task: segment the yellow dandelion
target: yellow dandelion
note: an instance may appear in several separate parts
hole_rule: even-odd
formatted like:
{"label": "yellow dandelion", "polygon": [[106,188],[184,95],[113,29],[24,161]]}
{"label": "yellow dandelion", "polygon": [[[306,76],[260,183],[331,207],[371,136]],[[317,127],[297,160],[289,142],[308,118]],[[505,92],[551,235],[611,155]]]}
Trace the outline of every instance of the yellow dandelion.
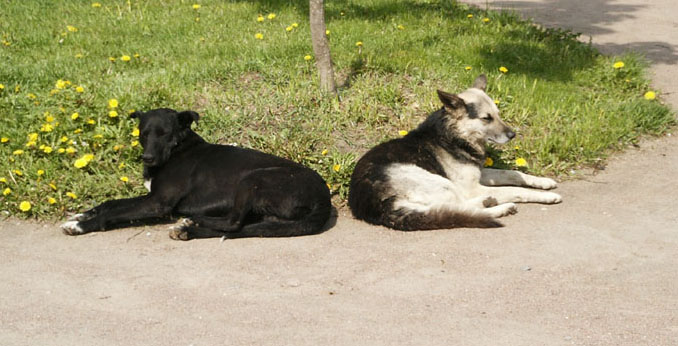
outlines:
{"label": "yellow dandelion", "polygon": [[499,71],[503,73],[507,73],[508,71],[508,69],[506,67],[502,66],[499,69]]}
{"label": "yellow dandelion", "polygon": [[67,142],[70,139],[66,136],[62,136],[60,139],[60,142],[63,143]]}
{"label": "yellow dandelion", "polygon": [[486,17],[481,20],[486,23],[490,21],[490,19]]}
{"label": "yellow dandelion", "polygon": [[406,136],[409,132],[405,130],[401,130],[397,132],[400,134],[398,135],[402,136]]}
{"label": "yellow dandelion", "polygon": [[48,197],[47,200],[47,202],[51,205],[56,204],[57,202],[57,200],[56,199],[52,197]]}
{"label": "yellow dandelion", "polygon": [[79,53],[76,53],[74,57],[78,59],[79,59],[83,58],[83,54]]}
{"label": "yellow dandelion", "polygon": [[24,154],[24,150],[18,149],[20,150],[15,150],[13,153],[13,155],[17,155],[16,156]]}
{"label": "yellow dandelion", "polygon": [[193,4],[192,7],[194,10],[197,10],[201,8],[201,5],[199,4]]}
{"label": "yellow dandelion", "polygon": [[94,119],[88,119],[86,123],[90,125],[94,125],[96,123]]}
{"label": "yellow dandelion", "polygon": [[614,69],[620,69],[624,67],[625,65],[623,61],[618,61],[614,63],[613,66]]}
{"label": "yellow dandelion", "polygon": [[23,212],[27,212],[30,211],[32,206],[30,202],[26,201],[22,201],[19,205],[19,209]]}
{"label": "yellow dandelion", "polygon": [[262,22],[266,19],[261,15],[259,15],[257,18],[257,22]]}
{"label": "yellow dandelion", "polygon": [[110,57],[108,58],[110,62],[115,62],[117,59],[114,57]]}
{"label": "yellow dandelion", "polygon": [[108,115],[110,118],[114,118],[118,117],[118,112],[114,110],[110,110],[112,111],[109,111]]}
{"label": "yellow dandelion", "polygon": [[125,62],[129,62],[131,59],[131,57],[127,55],[124,55],[120,57],[120,60]]}
{"label": "yellow dandelion", "polygon": [[140,58],[140,54],[139,53],[135,53],[134,55],[133,53],[133,57],[137,59]]}
{"label": "yellow dandelion", "polygon": [[55,191],[57,190],[57,186],[52,182],[53,183],[49,183],[48,185],[51,189]]}
{"label": "yellow dandelion", "polygon": [[0,143],[5,143],[9,142],[9,138],[7,137],[1,137],[0,139]]}
{"label": "yellow dandelion", "polygon": [[256,39],[263,40],[263,38],[264,38],[262,33],[256,33],[255,36]]}
{"label": "yellow dandelion", "polygon": [[91,137],[94,139],[102,139],[103,137],[103,135],[101,134],[96,134]]}
{"label": "yellow dandelion", "polygon": [[66,86],[66,84],[64,80],[58,79],[55,85],[56,90],[57,89],[64,89]]}
{"label": "yellow dandelion", "polygon": [[329,36],[331,32],[329,31],[331,30],[326,30],[325,32],[326,36]]}
{"label": "yellow dandelion", "polygon": [[108,107],[111,108],[117,108],[119,104],[118,100],[116,99],[109,99],[108,102]]}
{"label": "yellow dandelion", "polygon": [[32,93],[28,93],[26,97],[32,100],[35,100],[37,97],[38,96]]}
{"label": "yellow dandelion", "polygon": [[291,32],[293,29],[293,27],[292,26],[288,26],[287,28],[286,26],[286,30],[287,32]]}
{"label": "yellow dandelion", "polygon": [[397,28],[399,30],[403,30],[406,28],[402,25],[398,25]]}
{"label": "yellow dandelion", "polygon": [[654,100],[656,97],[656,93],[653,91],[648,91],[644,94],[644,98],[647,100]]}
{"label": "yellow dandelion", "polygon": [[77,150],[74,148],[69,146],[69,147],[65,149],[65,152],[68,154],[74,154]]}
{"label": "yellow dandelion", "polygon": [[135,147],[139,145],[139,141],[135,140],[133,141],[132,141],[130,145],[133,147]]}
{"label": "yellow dandelion", "polygon": [[126,183],[129,182],[129,178],[126,176],[121,176],[120,179],[121,181]]}
{"label": "yellow dandelion", "polygon": [[527,165],[527,160],[521,157],[515,160],[515,165],[518,167],[526,167]]}
{"label": "yellow dandelion", "polygon": [[131,134],[134,137],[138,137],[139,135],[139,130],[138,128],[134,128]]}
{"label": "yellow dandelion", "polygon": [[127,166],[126,165],[123,161],[122,163],[119,164],[118,168],[121,169]]}
{"label": "yellow dandelion", "polygon": [[296,23],[292,23],[291,25],[293,28],[297,28],[299,24],[295,22]]}
{"label": "yellow dandelion", "polygon": [[43,152],[48,154],[52,152],[53,150],[54,149],[50,146],[46,146],[42,149],[43,151]]}
{"label": "yellow dandelion", "polygon": [[6,196],[12,193],[12,190],[9,188],[5,188],[3,191],[3,195]]}
{"label": "yellow dandelion", "polygon": [[55,120],[55,119],[51,114],[47,113],[46,112],[45,121],[49,123],[56,121]]}
{"label": "yellow dandelion", "polygon": [[25,145],[25,147],[30,148],[30,147],[34,147],[36,144],[36,142],[34,141],[28,141]]}
{"label": "yellow dandelion", "polygon": [[492,101],[496,104],[494,105],[499,105],[500,104],[500,100],[496,99],[495,99]]}
{"label": "yellow dandelion", "polygon": [[79,128],[73,131],[75,132],[72,133],[77,134],[81,133],[84,131],[80,128]]}
{"label": "yellow dandelion", "polygon": [[23,172],[20,170],[16,169],[12,171],[18,176],[23,176]]}
{"label": "yellow dandelion", "polygon": [[34,132],[35,133],[29,133],[27,137],[28,139],[28,141],[36,141],[38,138],[38,134]]}
{"label": "yellow dandelion", "polygon": [[335,172],[339,172],[341,168],[341,165],[337,164],[336,163],[333,167],[333,169]]}
{"label": "yellow dandelion", "polygon": [[321,155],[326,156],[328,154],[328,150],[327,149],[323,149],[325,150],[322,150]]}
{"label": "yellow dandelion", "polygon": [[41,132],[52,132],[54,128],[52,125],[48,124],[43,124],[40,129]]}
{"label": "yellow dandelion", "polygon": [[44,175],[45,173],[45,171],[41,169],[37,170],[37,175],[40,176]]}
{"label": "yellow dandelion", "polygon": [[65,149],[64,148],[60,148],[56,151],[61,154],[65,152]]}
{"label": "yellow dandelion", "polygon": [[81,158],[79,158],[74,162],[74,166],[77,168],[84,168],[88,163],[89,162]]}
{"label": "yellow dandelion", "polygon": [[7,179],[4,177],[0,177],[0,182],[3,183],[7,183]]}
{"label": "yellow dandelion", "polygon": [[2,84],[0,84],[0,91],[4,90],[5,86]]}
{"label": "yellow dandelion", "polygon": [[66,195],[67,196],[74,200],[77,199],[77,195],[75,193],[71,192],[67,192]]}
{"label": "yellow dandelion", "polygon": [[492,158],[491,157],[487,157],[485,160],[484,165],[485,167],[489,167],[493,166],[494,163]]}
{"label": "yellow dandelion", "polygon": [[91,6],[94,8],[100,8],[102,6],[101,3],[97,2],[93,2]]}
{"label": "yellow dandelion", "polygon": [[363,42],[361,41],[359,41],[354,44],[358,47],[362,47],[363,46]]}
{"label": "yellow dandelion", "polygon": [[305,57],[304,55],[304,60],[308,61],[312,60],[312,56],[310,55],[306,55]]}
{"label": "yellow dandelion", "polygon": [[75,89],[75,91],[79,93],[83,93],[84,92],[84,88],[81,86],[77,86]]}
{"label": "yellow dandelion", "polygon": [[276,14],[275,13],[271,13],[267,15],[267,17],[269,20],[273,20],[276,16]]}
{"label": "yellow dandelion", "polygon": [[77,32],[78,30],[77,28],[71,25],[67,25],[67,30],[70,32]]}
{"label": "yellow dandelion", "polygon": [[472,70],[472,66],[465,66],[464,70],[465,69],[467,71],[468,71]]}
{"label": "yellow dandelion", "polygon": [[475,16],[472,14],[467,14],[467,18],[472,18]]}
{"label": "yellow dandelion", "polygon": [[195,20],[195,22],[199,22],[200,21],[200,17],[196,17]]}

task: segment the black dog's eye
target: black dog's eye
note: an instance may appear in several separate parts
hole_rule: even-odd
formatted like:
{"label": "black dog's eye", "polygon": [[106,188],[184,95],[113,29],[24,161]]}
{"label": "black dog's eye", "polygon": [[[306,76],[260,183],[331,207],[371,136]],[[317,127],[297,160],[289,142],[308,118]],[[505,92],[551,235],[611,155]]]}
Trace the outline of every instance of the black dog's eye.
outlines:
{"label": "black dog's eye", "polygon": [[493,120],[492,116],[490,114],[486,114],[485,116],[481,118],[484,121],[488,122],[492,122]]}

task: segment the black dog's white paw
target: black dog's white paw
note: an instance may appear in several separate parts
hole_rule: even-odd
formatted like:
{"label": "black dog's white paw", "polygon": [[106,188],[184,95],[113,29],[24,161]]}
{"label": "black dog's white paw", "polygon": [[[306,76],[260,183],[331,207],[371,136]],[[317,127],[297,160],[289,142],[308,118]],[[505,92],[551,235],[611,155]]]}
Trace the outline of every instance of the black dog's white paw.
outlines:
{"label": "black dog's white paw", "polygon": [[68,221],[64,223],[59,227],[61,228],[63,233],[67,235],[77,235],[84,234],[85,232],[80,226],[78,221]]}
{"label": "black dog's white paw", "polygon": [[189,236],[188,232],[186,228],[194,225],[194,222],[190,219],[186,218],[182,218],[174,225],[169,229],[169,237],[174,240],[180,240],[184,241],[189,240]]}

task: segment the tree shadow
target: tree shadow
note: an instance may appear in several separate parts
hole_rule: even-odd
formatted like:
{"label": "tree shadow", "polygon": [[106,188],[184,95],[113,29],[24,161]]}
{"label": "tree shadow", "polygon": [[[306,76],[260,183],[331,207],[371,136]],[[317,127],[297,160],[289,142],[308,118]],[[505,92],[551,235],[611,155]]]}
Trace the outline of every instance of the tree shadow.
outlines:
{"label": "tree shadow", "polygon": [[[529,1],[503,1],[465,0],[465,2],[484,8],[488,5],[491,9],[514,11],[518,12],[525,17],[531,18],[538,23],[548,23],[543,26],[550,28],[565,28],[577,33],[584,33],[588,36],[596,36],[610,34],[617,32],[609,26],[623,21],[638,18],[637,12],[652,5],[648,4],[625,4],[612,0],[571,0],[567,1],[553,0]],[[603,54],[619,54],[629,51],[637,51],[642,53],[651,61],[655,63],[674,64],[678,63],[678,46],[670,42],[658,41],[654,36],[650,36],[653,40],[632,42],[623,44],[609,43],[593,43]]]}

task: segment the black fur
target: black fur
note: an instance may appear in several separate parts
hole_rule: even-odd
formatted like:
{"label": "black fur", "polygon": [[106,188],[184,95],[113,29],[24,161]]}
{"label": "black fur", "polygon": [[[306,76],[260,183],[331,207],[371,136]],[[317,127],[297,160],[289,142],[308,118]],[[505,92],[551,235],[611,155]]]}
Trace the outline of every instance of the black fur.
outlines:
{"label": "black fur", "polygon": [[131,116],[140,118],[140,141],[143,147],[144,178],[152,179],[151,190],[147,195],[133,198],[108,201],[84,213],[77,221],[83,232],[77,232],[64,228],[65,233],[72,234],[106,230],[129,224],[134,221],[177,216],[187,216],[194,222],[183,226],[176,238],[185,239],[204,237],[225,236],[229,238],[259,236],[263,237],[298,236],[321,232],[331,213],[330,194],[325,182],[316,172],[295,162],[257,151],[233,146],[210,144],[206,142],[190,128],[192,122],[198,119],[198,114],[191,111],[179,112],[169,109],[157,109],[144,113],[135,113]]}

